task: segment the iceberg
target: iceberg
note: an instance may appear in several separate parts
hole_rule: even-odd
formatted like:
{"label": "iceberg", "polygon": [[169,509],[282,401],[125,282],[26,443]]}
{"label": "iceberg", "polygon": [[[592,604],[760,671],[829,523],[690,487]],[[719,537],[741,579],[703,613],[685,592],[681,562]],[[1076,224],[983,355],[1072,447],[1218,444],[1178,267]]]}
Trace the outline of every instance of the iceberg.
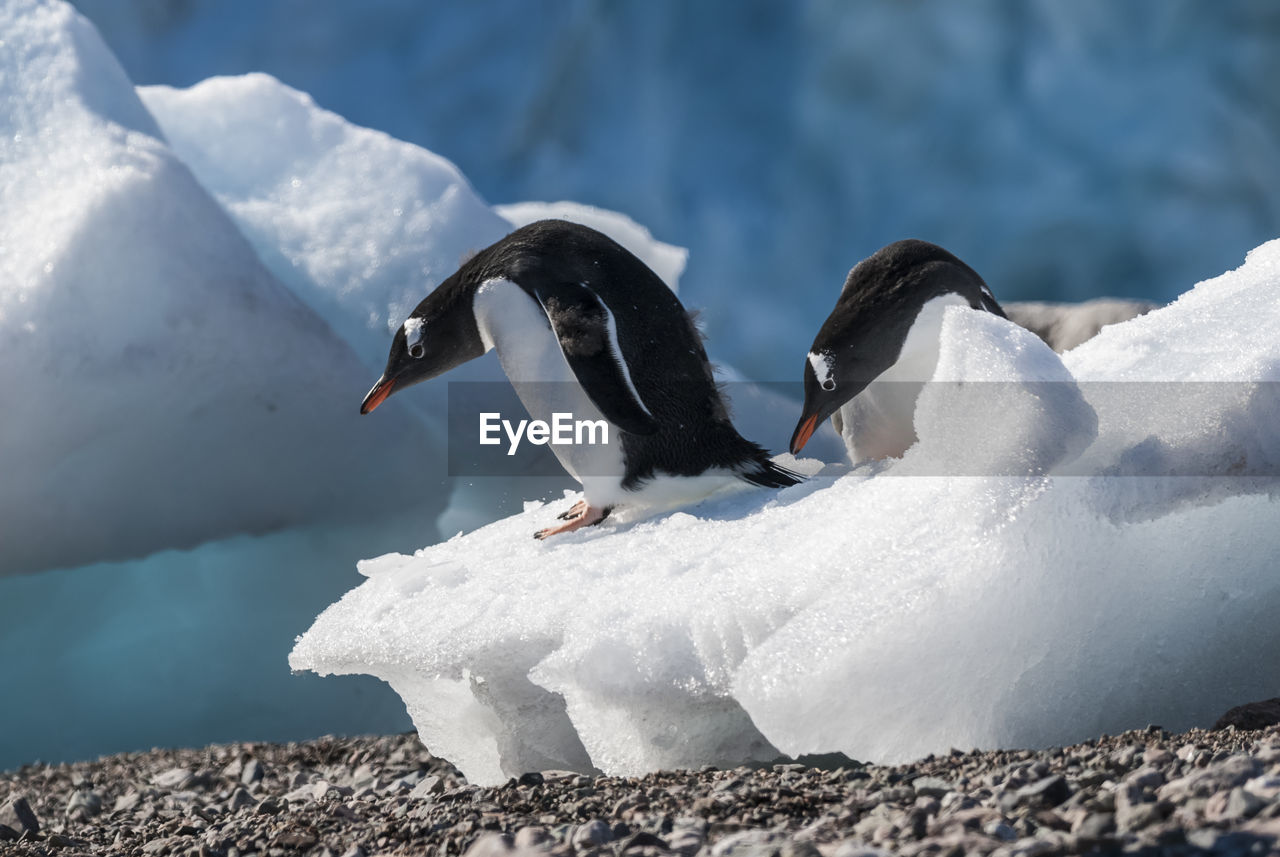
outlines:
{"label": "iceberg", "polygon": [[513,227],[484,202],[454,165],[438,155],[375,130],[359,127],[316,105],[310,97],[265,74],[210,78],[184,90],[161,86],[139,87],[140,97],[166,134],[174,151],[235,220],[273,273],[328,322],[357,352],[371,369],[381,370],[390,336],[420,300],[471,254],[501,238]]}
{"label": "iceberg", "polygon": [[[1207,724],[1229,705],[1272,695],[1280,684],[1280,578],[1276,577],[1280,434],[1276,393],[1280,376],[1280,246],[1280,239],[1253,250],[1241,268],[1195,286],[1172,305],[1106,328],[1095,338],[1060,357],[1030,332],[993,316],[950,307],[942,328],[938,368],[916,407],[917,443],[900,459],[851,467],[784,459],[813,478],[781,492],[733,488],[665,517],[635,515],[540,545],[527,533],[550,523],[561,504],[528,503],[524,513],[408,555],[390,554],[359,563],[366,580],[319,616],[289,656],[295,670],[378,676],[402,697],[427,748],[453,761],[475,782],[494,783],[540,766],[633,775],[657,769],[770,760],[781,755],[838,752],[869,761],[896,762],[957,747],[1043,747],[1156,723],[1175,729]],[[1209,381],[1231,393],[1193,398],[1190,407],[1151,407]],[[968,475],[949,475],[939,466],[958,456],[976,457],[982,466]],[[956,384],[992,385],[972,408]]]}
{"label": "iceberg", "polygon": [[403,462],[418,460],[431,478],[431,434],[402,409],[374,426],[360,420],[355,407],[368,374],[348,343],[266,269],[233,223],[170,149],[125,76],[89,25],[65,5],[18,1],[1,9],[0,98],[12,106],[0,121],[0,189],[6,204],[0,216],[0,387],[13,404],[0,426],[0,517],[5,523],[0,575],[140,556],[242,533],[261,533],[306,523],[367,519],[413,506],[429,521],[444,508],[444,498],[420,492],[422,475],[407,473]]}

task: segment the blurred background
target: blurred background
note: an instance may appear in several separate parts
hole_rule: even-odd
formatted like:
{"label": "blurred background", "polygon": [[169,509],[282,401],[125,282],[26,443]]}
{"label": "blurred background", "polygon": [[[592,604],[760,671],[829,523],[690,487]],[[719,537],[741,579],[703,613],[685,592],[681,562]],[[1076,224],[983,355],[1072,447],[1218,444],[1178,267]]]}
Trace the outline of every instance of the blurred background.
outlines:
{"label": "blurred background", "polygon": [[210,75],[266,71],[350,120],[425,147],[452,160],[490,203],[569,199],[625,212],[665,240],[691,249],[681,291],[687,303],[715,307],[705,316],[714,352],[760,380],[789,380],[852,264],[894,239],[913,236],[940,243],[978,269],[1001,299],[1075,300],[1102,294],[1168,300],[1197,281],[1241,264],[1245,251],[1278,234],[1280,207],[1280,7],[1266,0],[1231,0],[1208,7],[1193,0],[1082,1],[986,0],[957,4],[934,0],[745,0],[731,4],[582,0],[532,5],[516,0],[464,5],[416,0],[368,0],[357,5],[299,0],[78,0],[135,82],[188,86]]}
{"label": "blurred background", "polygon": [[[448,3],[419,0],[77,0],[75,7],[92,22],[133,83],[186,87],[212,76],[265,71],[354,123],[424,147],[454,162],[488,204],[568,199],[624,212],[664,241],[690,249],[679,292],[688,307],[703,308],[711,355],[757,381],[792,380],[849,267],[888,241],[911,236],[939,242],[978,269],[1001,300],[1077,300],[1104,295],[1170,300],[1196,282],[1240,265],[1247,251],[1280,233],[1280,6],[1268,0],[1133,0],[1033,0],[683,3],[672,0]],[[324,606],[358,583],[356,560],[438,539],[445,527],[382,520],[231,536],[191,549],[0,578],[0,685],[13,703],[0,707],[0,768],[162,745],[305,738],[327,732],[385,732],[410,728],[399,698],[374,680],[289,676],[285,659],[294,638]],[[528,493],[517,487],[470,517],[470,524],[508,512]]]}

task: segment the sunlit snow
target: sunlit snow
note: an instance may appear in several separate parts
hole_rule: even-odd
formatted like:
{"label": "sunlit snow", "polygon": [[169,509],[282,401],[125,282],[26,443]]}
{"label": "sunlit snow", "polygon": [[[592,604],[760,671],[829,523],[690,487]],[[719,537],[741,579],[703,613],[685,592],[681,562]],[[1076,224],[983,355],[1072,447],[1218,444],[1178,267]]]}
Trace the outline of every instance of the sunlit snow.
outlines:
{"label": "sunlit snow", "polygon": [[414,504],[428,521],[444,507],[444,496],[424,497],[404,460],[432,461],[429,433],[399,408],[375,425],[359,419],[355,405],[369,375],[346,341],[265,269],[247,240],[166,144],[123,74],[90,27],[64,4],[13,2],[0,7],[0,99],[8,105],[0,120],[0,351],[0,387],[10,405],[0,423],[0,518],[3,529],[0,575],[138,556],[236,534],[324,521],[367,519]]}
{"label": "sunlit snow", "polygon": [[[776,492],[737,489],[665,517],[602,526],[540,544],[528,534],[552,521],[561,504],[532,504],[526,513],[407,556],[388,555],[360,564],[367,581],[321,615],[290,656],[295,669],[378,675],[402,695],[425,743],[481,782],[494,782],[532,767],[598,768],[613,774],[838,750],[862,760],[897,761],[954,747],[1045,746],[1156,722],[1171,728],[1206,724],[1230,704],[1272,695],[1280,681],[1280,591],[1276,488],[1280,486],[1280,345],[1270,332],[1280,323],[1280,240],[1254,250],[1243,268],[1197,286],[1169,308],[1120,324],[1060,359],[1032,334],[994,316],[950,307],[942,326],[938,369],[915,411],[919,442],[898,461],[824,470],[806,484]],[[1214,381],[1231,395],[1198,395],[1204,387],[1188,382],[1182,408],[1152,409],[1151,397],[1177,396],[1182,378]],[[956,458],[978,463],[970,476],[937,476]],[[957,380],[988,391],[975,400],[954,393]],[[1182,463],[1192,476],[1157,476]]]}

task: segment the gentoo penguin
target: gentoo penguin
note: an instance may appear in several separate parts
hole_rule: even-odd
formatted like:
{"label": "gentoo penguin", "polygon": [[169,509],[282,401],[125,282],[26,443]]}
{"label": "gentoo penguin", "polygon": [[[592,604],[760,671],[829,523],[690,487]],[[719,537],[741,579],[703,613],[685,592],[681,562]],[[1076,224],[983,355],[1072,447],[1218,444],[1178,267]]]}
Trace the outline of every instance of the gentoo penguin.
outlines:
{"label": "gentoo penguin", "polygon": [[612,430],[609,445],[550,445],[563,466],[583,486],[584,500],[560,516],[567,523],[535,533],[537,539],[601,522],[615,506],[669,504],[698,498],[735,479],[773,488],[795,484],[799,477],[772,462],[764,449],[740,436],[730,421],[700,337],[677,297],[650,268],[612,239],[586,226],[546,219],[521,228],[472,257],[421,302],[395,334],[384,373],[364,399],[360,412],[369,414],[393,392],[435,377],[493,348],[530,417],[550,423],[554,413],[572,413],[575,419],[606,420]]}
{"label": "gentoo penguin", "polygon": [[916,400],[923,384],[932,377],[938,358],[940,328],[946,306],[957,305],[1005,316],[1003,311],[978,273],[942,247],[920,240],[904,240],[890,244],[857,264],[850,272],[835,307],[814,339],[804,366],[804,411],[791,439],[790,451],[798,454],[821,422],[829,417],[844,440],[853,461],[899,456],[916,441],[913,419]]}

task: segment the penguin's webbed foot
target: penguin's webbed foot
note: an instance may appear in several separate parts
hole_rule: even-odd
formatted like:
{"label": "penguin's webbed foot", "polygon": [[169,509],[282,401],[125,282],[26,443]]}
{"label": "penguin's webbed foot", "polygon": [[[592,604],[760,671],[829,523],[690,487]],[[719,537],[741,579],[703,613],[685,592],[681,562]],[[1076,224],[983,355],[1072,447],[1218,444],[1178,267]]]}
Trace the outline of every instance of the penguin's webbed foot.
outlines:
{"label": "penguin's webbed foot", "polygon": [[596,525],[607,518],[612,509],[612,506],[597,509],[581,502],[558,517],[567,519],[565,524],[540,530],[533,535],[536,540],[544,540],[552,536],[577,530],[584,527]]}
{"label": "penguin's webbed foot", "polygon": [[569,509],[561,513],[556,517],[560,520],[568,520],[573,519],[581,515],[587,508],[586,500],[581,500],[576,503]]}

